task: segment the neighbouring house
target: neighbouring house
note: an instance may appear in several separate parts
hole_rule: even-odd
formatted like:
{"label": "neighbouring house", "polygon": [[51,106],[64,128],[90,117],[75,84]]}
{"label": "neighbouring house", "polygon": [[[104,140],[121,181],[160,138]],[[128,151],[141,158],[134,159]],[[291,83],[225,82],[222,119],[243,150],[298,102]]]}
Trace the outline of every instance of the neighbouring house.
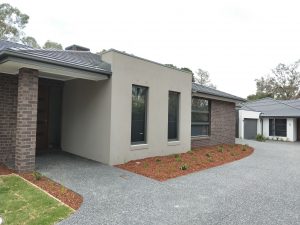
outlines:
{"label": "neighbouring house", "polygon": [[35,160],[36,154],[61,150],[93,160],[112,165],[146,157],[185,152],[193,147],[223,143],[235,143],[235,105],[244,101],[244,99],[216,90],[192,83],[192,74],[132,55],[112,49],[99,55],[91,53],[88,48],[75,45],[69,47],[64,50],[50,50],[36,49],[16,43],[5,41],[0,41],[0,162],[8,164],[14,167],[19,171],[32,171],[35,167]]}
{"label": "neighbouring house", "polygon": [[255,139],[257,134],[261,134],[265,137],[273,140],[296,141],[300,141],[300,99],[292,100],[277,100],[270,98],[259,99],[261,100],[252,101],[248,102],[242,105],[238,110],[238,120],[237,118],[239,132],[238,133],[240,138],[247,139]]}

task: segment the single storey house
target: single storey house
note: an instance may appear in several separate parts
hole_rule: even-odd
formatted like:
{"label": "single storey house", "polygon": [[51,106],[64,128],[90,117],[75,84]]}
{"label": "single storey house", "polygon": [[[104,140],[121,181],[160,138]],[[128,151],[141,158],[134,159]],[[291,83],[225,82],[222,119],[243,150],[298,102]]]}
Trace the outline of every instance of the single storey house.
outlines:
{"label": "single storey house", "polygon": [[0,41],[0,162],[12,165],[19,171],[29,171],[35,169],[35,155],[46,152],[60,150],[111,165],[119,164],[132,160],[146,157],[179,153],[187,151],[192,147],[222,143],[235,143],[235,104],[245,101],[244,99],[216,90],[192,83],[192,74],[123,52],[112,49],[99,55],[91,53],[89,49],[75,45],[69,47],[64,50],[50,50],[36,49],[16,43],[5,41]]}
{"label": "single storey house", "polygon": [[241,106],[238,111],[238,121],[239,137],[246,139],[255,139],[257,134],[261,134],[265,137],[274,140],[293,141],[300,141],[300,99],[292,100],[277,100],[270,98],[265,98],[260,100],[247,102]]}

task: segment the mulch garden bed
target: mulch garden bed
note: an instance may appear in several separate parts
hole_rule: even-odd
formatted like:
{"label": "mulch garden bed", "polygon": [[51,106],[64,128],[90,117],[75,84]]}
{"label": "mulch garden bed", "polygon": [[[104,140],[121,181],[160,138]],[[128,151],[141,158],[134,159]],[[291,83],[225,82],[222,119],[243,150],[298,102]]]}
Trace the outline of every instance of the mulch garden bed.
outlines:
{"label": "mulch garden bed", "polygon": [[203,147],[191,150],[186,153],[169,155],[170,156],[164,156],[152,157],[139,160],[134,160],[124,164],[118,165],[116,167],[123,169],[158,180],[159,181],[164,181],[168,179],[173,178],[209,168],[214,167],[237,160],[241,159],[248,156],[253,153],[254,149],[246,145],[241,145],[237,144],[233,145],[227,145],[223,144],[209,147]]}
{"label": "mulch garden bed", "polygon": [[82,196],[58,183],[57,183],[50,179],[36,172],[32,173],[21,173],[19,174],[12,170],[7,168],[4,164],[0,164],[0,175],[8,175],[13,173],[17,174],[32,183],[44,190],[61,201],[75,210],[77,210],[80,206],[83,200]]}

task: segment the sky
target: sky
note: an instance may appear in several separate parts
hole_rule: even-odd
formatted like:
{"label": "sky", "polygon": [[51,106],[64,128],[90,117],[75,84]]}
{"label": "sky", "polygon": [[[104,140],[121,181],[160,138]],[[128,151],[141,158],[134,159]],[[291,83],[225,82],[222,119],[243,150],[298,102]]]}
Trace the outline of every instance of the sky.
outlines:
{"label": "sky", "polygon": [[59,42],[65,47],[76,44],[90,48],[94,52],[112,48],[165,64],[173,64],[179,67],[188,67],[194,72],[200,68],[210,73],[212,83],[216,85],[218,89],[242,97],[255,93],[256,89],[255,79],[271,73],[271,69],[276,67],[278,63],[292,63],[300,59],[300,1],[290,0],[281,1],[257,0],[205,0],[179,0],[166,1],[158,0],[145,1],[139,0],[86,0],[82,1],[44,0],[6,0],[6,2],[18,8],[30,16],[29,22],[25,30],[26,35],[35,37],[41,46],[48,40]]}

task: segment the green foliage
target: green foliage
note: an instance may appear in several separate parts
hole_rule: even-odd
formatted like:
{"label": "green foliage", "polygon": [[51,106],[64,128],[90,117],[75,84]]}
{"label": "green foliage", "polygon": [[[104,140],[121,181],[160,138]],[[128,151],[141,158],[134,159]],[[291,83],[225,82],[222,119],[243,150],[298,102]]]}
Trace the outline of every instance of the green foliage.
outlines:
{"label": "green foliage", "polygon": [[42,176],[42,174],[36,171],[35,172],[34,170],[33,175],[36,181],[37,180],[41,180]]}
{"label": "green foliage", "polygon": [[256,140],[261,142],[265,142],[266,140],[266,138],[261,134],[257,134],[256,136]]}
{"label": "green foliage", "polygon": [[36,188],[25,181],[19,177],[15,176],[4,176],[0,178],[0,197],[1,201],[0,208],[0,215],[4,220],[4,224],[7,225],[21,224],[26,225],[38,224],[49,225],[55,224],[69,216],[72,212],[72,210],[49,196],[45,193]]}
{"label": "green foliage", "polygon": [[206,155],[208,158],[212,157],[211,153],[206,153]]}
{"label": "green foliage", "polygon": [[195,75],[193,76],[194,82],[202,85],[205,86],[216,89],[216,86],[212,84],[210,78],[210,74],[206,71],[199,68]]}
{"label": "green foliage", "polygon": [[246,151],[248,147],[248,145],[242,145],[241,148],[242,151]]}
{"label": "green foliage", "polygon": [[52,49],[59,50],[63,50],[63,49],[62,45],[56,42],[55,42],[48,40],[47,40],[43,47],[43,49]]}
{"label": "green foliage", "polygon": [[3,39],[15,41],[19,41],[20,39],[23,35],[23,30],[28,22],[29,18],[29,16],[25,14],[22,13],[18,8],[14,7],[7,3],[2,3],[4,4],[0,4],[0,38]]}
{"label": "green foliage", "polygon": [[222,144],[221,146],[217,146],[217,151],[223,153],[224,152],[224,148]]}
{"label": "green foliage", "polygon": [[188,169],[188,165],[185,164],[180,166],[180,170],[187,170]]}
{"label": "green foliage", "polygon": [[157,158],[155,161],[158,163],[159,162],[161,162],[161,159]]}
{"label": "green foliage", "polygon": [[21,40],[22,43],[28,46],[35,48],[40,48],[40,47],[35,38],[28,36],[27,37],[23,37]]}
{"label": "green foliage", "polygon": [[288,65],[281,63],[276,66],[272,71],[271,75],[266,76],[255,80],[256,82],[256,94],[248,96],[248,100],[254,100],[259,99],[265,97],[271,97],[277,99],[284,99],[282,100],[291,99],[295,99],[300,97],[300,72],[298,72],[298,68],[300,61]]}

